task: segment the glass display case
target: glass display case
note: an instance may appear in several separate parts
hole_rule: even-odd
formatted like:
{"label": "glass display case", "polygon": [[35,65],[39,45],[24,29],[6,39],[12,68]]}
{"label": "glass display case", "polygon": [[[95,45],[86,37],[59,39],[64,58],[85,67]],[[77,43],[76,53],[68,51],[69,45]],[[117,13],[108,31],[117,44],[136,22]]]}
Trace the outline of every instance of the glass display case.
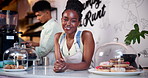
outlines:
{"label": "glass display case", "polygon": [[21,44],[21,48],[18,43],[14,43],[14,47],[12,47],[6,50],[3,55],[3,69],[9,71],[13,71],[11,70],[15,71],[16,69],[16,71],[29,69],[27,68],[30,67],[33,65],[33,61],[37,59],[37,56],[34,49],[28,48],[26,48],[25,44]]}
{"label": "glass display case", "polygon": [[11,72],[11,68],[13,70],[26,70],[28,67],[28,53],[24,48],[20,48],[18,43],[14,43],[14,47],[12,47],[6,50],[3,55],[3,69],[6,70],[10,70]]}
{"label": "glass display case", "polygon": [[37,61],[38,60],[39,60],[37,57],[37,55],[35,51],[35,50],[30,47],[31,48],[27,47],[26,48],[26,44],[29,44],[27,43],[21,43],[21,47],[27,51],[28,55],[28,65],[29,67],[34,65],[32,64]]}
{"label": "glass display case", "polygon": [[[94,67],[106,67],[102,69],[110,69],[106,71],[108,71],[111,72],[111,69],[116,68],[114,69],[120,68],[118,71],[122,70],[121,68],[124,68],[123,69],[124,73],[126,69],[139,69],[138,57],[137,53],[134,49],[134,48],[128,45],[128,47],[126,44],[120,43],[118,41],[114,42],[107,43],[99,47],[96,51],[94,56],[94,60],[95,64]],[[116,71],[114,71],[112,72],[118,72]]]}

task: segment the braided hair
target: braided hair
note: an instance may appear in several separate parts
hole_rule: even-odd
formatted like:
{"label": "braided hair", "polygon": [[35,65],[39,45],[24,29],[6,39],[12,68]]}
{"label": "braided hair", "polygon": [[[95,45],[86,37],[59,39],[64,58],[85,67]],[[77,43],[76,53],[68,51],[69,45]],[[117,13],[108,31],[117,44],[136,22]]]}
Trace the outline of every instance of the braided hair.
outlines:
{"label": "braided hair", "polygon": [[76,11],[79,17],[79,21],[81,21],[82,16],[81,12],[83,11],[84,7],[82,3],[78,0],[68,0],[67,3],[66,7],[62,14],[63,16],[63,13],[67,10],[72,10]]}

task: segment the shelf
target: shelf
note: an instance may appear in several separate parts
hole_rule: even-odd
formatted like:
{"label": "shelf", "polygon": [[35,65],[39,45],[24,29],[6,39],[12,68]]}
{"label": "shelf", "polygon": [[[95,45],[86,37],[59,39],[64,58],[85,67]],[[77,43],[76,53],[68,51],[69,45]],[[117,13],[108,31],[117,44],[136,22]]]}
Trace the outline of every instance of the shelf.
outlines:
{"label": "shelf", "polygon": [[40,31],[36,31],[35,33],[35,30],[43,25],[43,24],[39,22],[37,23],[31,24],[27,26],[28,29],[21,35],[22,37],[26,36],[30,37],[30,39],[31,41],[33,37],[40,37],[41,29]]}
{"label": "shelf", "polygon": [[33,39],[33,37],[40,37],[40,35],[41,31],[37,32],[26,33],[21,35],[23,38],[23,36],[27,36],[30,37],[30,41],[34,40]]}

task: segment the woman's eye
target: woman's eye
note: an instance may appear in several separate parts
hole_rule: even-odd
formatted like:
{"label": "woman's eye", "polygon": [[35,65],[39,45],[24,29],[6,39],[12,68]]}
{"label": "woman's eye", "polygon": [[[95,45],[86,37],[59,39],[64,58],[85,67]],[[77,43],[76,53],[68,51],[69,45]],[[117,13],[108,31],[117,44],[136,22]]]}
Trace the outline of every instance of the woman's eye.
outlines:
{"label": "woman's eye", "polygon": [[64,19],[64,21],[68,21],[68,19]]}
{"label": "woman's eye", "polygon": [[76,20],[72,20],[72,22],[78,22]]}

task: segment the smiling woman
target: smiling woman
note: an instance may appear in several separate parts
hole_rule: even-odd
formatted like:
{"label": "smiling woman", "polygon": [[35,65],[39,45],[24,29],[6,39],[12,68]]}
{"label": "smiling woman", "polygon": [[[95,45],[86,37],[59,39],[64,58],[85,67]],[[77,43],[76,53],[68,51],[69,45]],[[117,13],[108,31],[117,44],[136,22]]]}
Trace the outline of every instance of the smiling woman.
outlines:
{"label": "smiling woman", "polygon": [[55,48],[55,52],[56,60],[57,60],[54,65],[54,69],[52,69],[56,72],[63,72],[68,69],[73,70],[83,70],[88,69],[91,63],[92,57],[94,52],[94,48],[95,46],[93,36],[91,32],[89,31],[79,31],[78,32],[77,27],[80,26],[82,16],[81,12],[82,12],[84,8],[82,3],[80,1],[76,0],[68,0],[66,7],[67,8],[63,11],[61,20],[62,24],[62,29],[63,27],[64,32],[57,33],[55,36],[54,40]]}

